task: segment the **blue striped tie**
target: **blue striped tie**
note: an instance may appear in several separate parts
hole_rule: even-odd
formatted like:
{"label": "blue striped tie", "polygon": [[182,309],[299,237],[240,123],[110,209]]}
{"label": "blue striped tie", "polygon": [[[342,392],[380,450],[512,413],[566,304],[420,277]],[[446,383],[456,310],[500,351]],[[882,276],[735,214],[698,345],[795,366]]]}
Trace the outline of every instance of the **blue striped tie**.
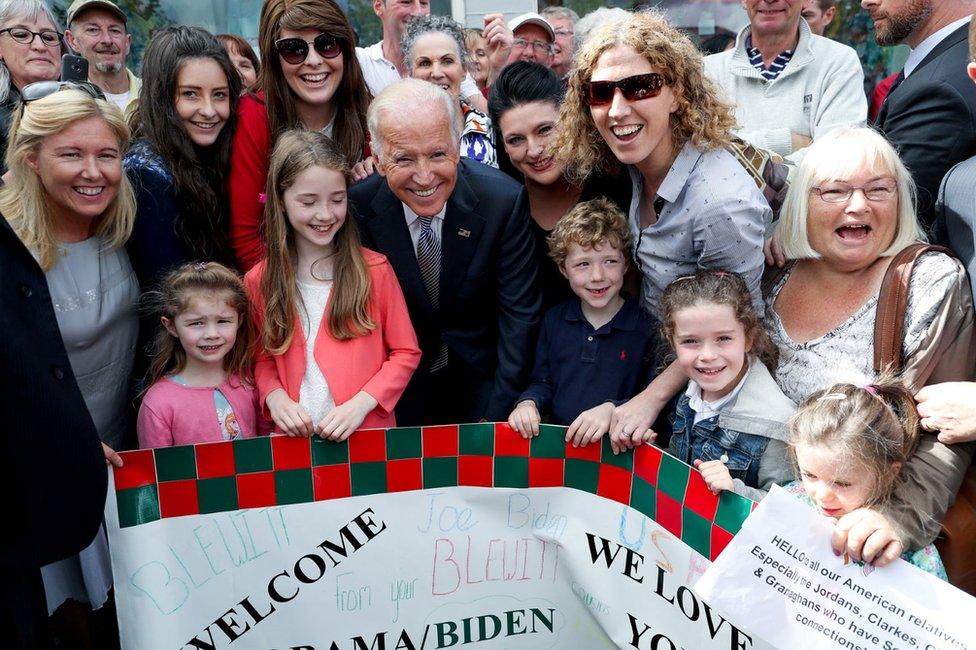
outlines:
{"label": "blue striped tie", "polygon": [[[441,255],[440,248],[440,243],[432,228],[432,217],[417,216],[421,225],[421,229],[416,251],[419,269],[429,298],[435,310],[439,308],[439,280]],[[447,365],[448,357],[448,352],[446,344],[442,344],[429,368],[431,372],[439,370]]]}

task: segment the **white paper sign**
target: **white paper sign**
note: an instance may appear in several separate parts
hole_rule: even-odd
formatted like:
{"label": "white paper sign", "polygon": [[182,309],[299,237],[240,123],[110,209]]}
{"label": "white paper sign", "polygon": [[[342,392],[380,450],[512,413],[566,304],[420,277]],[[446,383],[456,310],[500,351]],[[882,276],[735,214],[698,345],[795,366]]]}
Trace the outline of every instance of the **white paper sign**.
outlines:
{"label": "white paper sign", "polygon": [[779,648],[808,648],[960,650],[976,648],[976,599],[900,559],[881,570],[834,556],[830,544],[831,521],[777,486],[773,489],[695,586],[695,592],[736,625],[745,625],[754,634]]}

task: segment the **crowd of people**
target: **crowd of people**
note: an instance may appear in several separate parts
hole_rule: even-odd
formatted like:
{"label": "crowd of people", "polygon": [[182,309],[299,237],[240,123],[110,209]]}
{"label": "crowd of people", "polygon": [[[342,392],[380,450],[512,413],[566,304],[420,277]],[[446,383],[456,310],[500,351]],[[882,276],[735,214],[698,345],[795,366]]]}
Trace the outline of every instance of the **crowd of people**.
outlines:
{"label": "crowd of people", "polygon": [[[582,18],[560,6],[512,18],[489,13],[482,29],[467,29],[416,0],[375,0],[384,38],[364,48],[335,0],[263,0],[256,52],[239,36],[179,25],[154,32],[137,77],[125,64],[131,44],[126,14],[110,0],[74,0],[64,30],[44,0],[0,0],[0,144],[5,172],[0,190],[0,322],[7,337],[0,364],[8,378],[3,405],[10,418],[2,472],[19,526],[0,545],[0,622],[11,647],[38,647],[112,643],[111,620],[90,613],[111,603],[111,556],[100,520],[107,463],[122,465],[117,451],[282,434],[344,441],[358,429],[499,420],[529,438],[546,422],[567,426],[567,445],[598,444],[606,436],[614,453],[653,443],[699,470],[709,488],[759,500],[778,483],[836,522],[831,542],[837,552],[881,567],[899,557],[969,590],[976,589],[972,539],[959,534],[976,519],[971,459],[976,438],[976,329],[974,325],[976,118],[976,0],[863,0],[881,44],[907,43],[912,51],[870,126],[859,58],[851,48],[820,35],[835,13],[830,0],[742,0],[750,23],[731,41],[708,56],[660,13],[600,9]],[[87,78],[64,73],[61,56],[71,49],[86,59]]]}

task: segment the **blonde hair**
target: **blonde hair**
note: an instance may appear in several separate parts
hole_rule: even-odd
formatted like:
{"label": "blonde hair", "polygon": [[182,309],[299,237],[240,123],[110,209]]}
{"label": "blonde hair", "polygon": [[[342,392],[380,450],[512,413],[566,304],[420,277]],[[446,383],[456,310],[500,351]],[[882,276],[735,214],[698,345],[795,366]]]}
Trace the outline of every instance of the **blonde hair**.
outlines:
{"label": "blonde hair", "polygon": [[54,212],[50,209],[47,194],[39,176],[27,163],[28,156],[37,153],[44,140],[63,131],[75,122],[95,117],[104,120],[118,140],[121,179],[117,197],[94,224],[94,232],[104,244],[113,249],[122,248],[131,234],[136,211],[136,199],[127,175],[121,171],[122,158],[129,140],[129,131],[119,107],[105,100],[95,98],[78,89],[63,89],[16,110],[9,130],[10,139],[5,162],[10,172],[10,180],[0,191],[0,210],[26,247],[36,255],[43,270],[48,271],[56,263],[59,247],[54,232]]}
{"label": "blonde hair", "polygon": [[152,350],[150,366],[145,384],[147,389],[163,377],[181,372],[185,368],[187,356],[178,339],[162,323],[163,317],[173,323],[178,316],[187,310],[194,294],[213,293],[226,297],[226,301],[239,315],[237,335],[234,346],[223,359],[223,369],[249,383],[252,379],[250,333],[248,321],[248,303],[242,280],[234,271],[216,262],[195,262],[181,265],[167,274],[160,283],[158,290],[146,294],[145,300],[159,320]]}
{"label": "blonde hair", "polygon": [[[296,257],[294,243],[294,230],[290,225],[283,201],[284,193],[304,171],[314,167],[321,167],[342,173],[347,185],[351,182],[351,170],[334,142],[322,133],[296,129],[281,134],[271,156],[266,191],[267,198],[264,211],[264,237],[267,248],[266,263],[261,280],[261,291],[266,300],[264,324],[261,340],[264,348],[273,354],[282,354],[290,345],[296,324]],[[333,279],[327,322],[329,333],[338,340],[346,340],[372,332],[377,326],[369,315],[370,277],[356,227],[348,208],[346,220],[334,236]]]}
{"label": "blonde hair", "polygon": [[623,253],[625,264],[630,258],[630,250],[632,238],[626,219],[621,211],[611,201],[601,198],[576,204],[568,213],[559,219],[547,239],[550,257],[560,268],[564,265],[570,245],[574,243],[584,248],[593,248],[599,245],[608,244]]}
{"label": "blonde hair", "polygon": [[796,457],[796,447],[800,445],[829,448],[839,462],[851,463],[857,471],[863,468],[871,472],[874,483],[864,506],[882,506],[891,495],[898,477],[893,467],[906,463],[917,447],[919,436],[919,419],[912,394],[903,383],[894,380],[889,376],[883,376],[874,383],[862,388],[851,384],[839,383],[811,394],[803,403],[789,421],[790,458],[797,475],[800,475]]}
{"label": "blonde hair", "polygon": [[818,259],[822,256],[810,246],[808,234],[808,218],[813,187],[825,182],[846,181],[863,169],[869,169],[884,174],[889,174],[896,180],[898,207],[895,236],[888,248],[881,253],[882,257],[895,255],[913,242],[927,239],[915,215],[915,185],[909,172],[893,147],[884,137],[871,128],[840,126],[832,129],[817,138],[807,151],[795,174],[782,207],[779,227],[776,235],[782,245],[784,254],[791,259]]}
{"label": "blonde hair", "polygon": [[778,364],[779,351],[767,333],[753,305],[751,295],[743,278],[737,273],[718,270],[700,269],[693,274],[677,278],[665,289],[661,301],[661,310],[664,315],[661,326],[662,337],[674,351],[675,317],[678,311],[701,304],[711,304],[726,305],[732,309],[735,320],[742,325],[746,337],[751,344],[749,354],[758,358],[773,374]]}
{"label": "blonde hair", "polygon": [[665,79],[666,84],[672,88],[678,107],[670,116],[670,127],[674,150],[678,151],[689,140],[699,149],[712,149],[726,146],[730,142],[731,131],[735,124],[731,106],[720,100],[717,86],[704,75],[703,56],[689,38],[673,26],[657,11],[634,13],[629,19],[612,21],[601,27],[589,37],[580,51],[570,74],[569,87],[560,114],[560,123],[569,127],[560,129],[555,144],[556,155],[570,169],[577,180],[583,180],[593,172],[606,172],[616,168],[618,163],[597,129],[584,96],[585,85],[590,81],[600,57],[607,51],[618,46],[629,47],[647,60]]}

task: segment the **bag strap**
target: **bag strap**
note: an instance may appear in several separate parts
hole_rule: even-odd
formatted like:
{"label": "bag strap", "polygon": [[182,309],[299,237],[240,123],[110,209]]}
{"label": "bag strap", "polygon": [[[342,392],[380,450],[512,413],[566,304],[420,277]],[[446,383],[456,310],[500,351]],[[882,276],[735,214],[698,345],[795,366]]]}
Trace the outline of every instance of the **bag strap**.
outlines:
{"label": "bag strap", "polygon": [[878,373],[888,370],[898,373],[903,367],[902,349],[904,330],[904,323],[908,299],[910,278],[914,266],[920,256],[929,252],[940,252],[955,258],[953,251],[944,247],[920,242],[915,242],[896,254],[887,269],[881,284],[876,312],[874,335],[874,371]]}

